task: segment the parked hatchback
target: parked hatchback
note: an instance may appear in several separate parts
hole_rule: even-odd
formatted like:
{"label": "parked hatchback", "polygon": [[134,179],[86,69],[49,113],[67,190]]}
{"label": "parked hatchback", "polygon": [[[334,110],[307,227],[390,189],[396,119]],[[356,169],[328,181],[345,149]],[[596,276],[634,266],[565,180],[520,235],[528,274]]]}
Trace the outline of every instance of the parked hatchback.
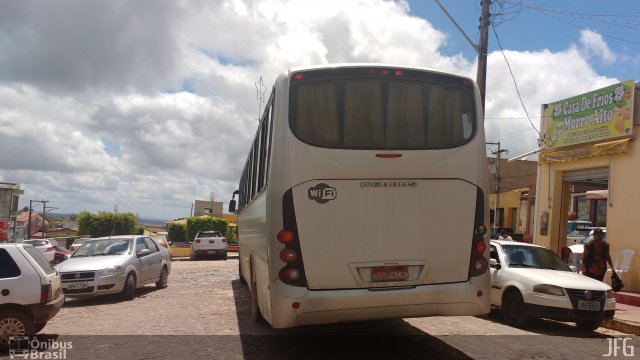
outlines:
{"label": "parked hatchback", "polygon": [[70,258],[59,265],[59,269],[62,279],[62,288],[65,294],[70,297],[83,297],[104,294],[121,294],[126,300],[132,300],[135,296],[136,289],[148,284],[155,283],[157,288],[165,288],[168,284],[168,278],[171,268],[171,261],[169,253],[165,248],[158,246],[156,242],[147,236],[139,235],[120,235],[122,236],[106,237],[86,240],[73,254]]}
{"label": "parked hatchback", "polygon": [[191,245],[191,260],[195,260],[201,257],[208,256],[217,256],[227,261],[228,255],[227,256],[228,247],[227,239],[218,231],[201,231],[197,233],[195,238]]}
{"label": "parked hatchback", "polygon": [[569,268],[554,252],[547,248],[531,244],[517,243],[506,241],[490,241],[491,302],[493,306],[501,309],[506,323],[512,326],[523,327],[533,318],[547,318],[557,320],[575,322],[578,327],[584,330],[596,330],[605,319],[612,319],[615,313],[616,304],[611,287],[604,283],[573,272]]}
{"label": "parked hatchback", "polygon": [[55,257],[55,250],[54,246],[58,243],[52,239],[30,239],[28,240],[24,240],[23,243],[30,244],[36,248],[37,250],[41,252],[47,261],[53,262]]}
{"label": "parked hatchback", "polygon": [[48,321],[56,315],[63,304],[65,298],[61,291],[61,279],[59,274],[43,256],[39,251],[29,244],[19,243],[21,244],[0,244],[0,347],[7,344],[9,337],[16,336],[27,336],[35,334],[42,330]]}

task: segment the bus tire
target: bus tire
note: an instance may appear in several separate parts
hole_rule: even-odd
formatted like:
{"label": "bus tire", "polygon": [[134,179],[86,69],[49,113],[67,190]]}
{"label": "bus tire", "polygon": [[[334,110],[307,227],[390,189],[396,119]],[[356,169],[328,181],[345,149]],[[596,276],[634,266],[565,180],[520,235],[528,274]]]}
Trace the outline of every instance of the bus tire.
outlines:
{"label": "bus tire", "polygon": [[259,306],[258,296],[256,283],[252,281],[251,292],[251,317],[254,323],[264,323],[264,319],[261,313]]}

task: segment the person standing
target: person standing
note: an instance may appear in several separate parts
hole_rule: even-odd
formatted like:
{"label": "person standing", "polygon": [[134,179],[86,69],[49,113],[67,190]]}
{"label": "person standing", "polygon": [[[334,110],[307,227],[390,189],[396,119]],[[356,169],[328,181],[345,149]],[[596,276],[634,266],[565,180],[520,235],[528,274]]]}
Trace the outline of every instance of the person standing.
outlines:
{"label": "person standing", "polygon": [[513,241],[513,238],[509,235],[506,232],[506,230],[502,230],[499,237],[498,236],[498,240],[504,240]]}
{"label": "person standing", "polygon": [[606,273],[608,262],[613,272],[614,269],[610,255],[609,248],[609,244],[603,241],[603,233],[602,229],[598,228],[593,231],[594,240],[584,246],[584,250],[582,258],[582,264],[584,265],[582,273],[587,276],[600,281],[603,281]]}

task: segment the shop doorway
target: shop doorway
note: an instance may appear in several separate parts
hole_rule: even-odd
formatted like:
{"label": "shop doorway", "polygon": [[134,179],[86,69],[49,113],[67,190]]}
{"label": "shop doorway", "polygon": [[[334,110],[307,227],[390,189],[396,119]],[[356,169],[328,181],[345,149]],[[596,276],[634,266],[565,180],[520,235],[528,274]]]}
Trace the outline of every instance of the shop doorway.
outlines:
{"label": "shop doorway", "polygon": [[[604,168],[588,169],[572,171],[563,172],[562,203],[562,208],[559,234],[567,234],[568,229],[567,224],[569,220],[577,220],[590,221],[594,226],[601,227],[606,227],[607,205],[609,178],[610,172],[608,167]],[[560,248],[567,246],[567,236],[561,235],[559,241]]]}

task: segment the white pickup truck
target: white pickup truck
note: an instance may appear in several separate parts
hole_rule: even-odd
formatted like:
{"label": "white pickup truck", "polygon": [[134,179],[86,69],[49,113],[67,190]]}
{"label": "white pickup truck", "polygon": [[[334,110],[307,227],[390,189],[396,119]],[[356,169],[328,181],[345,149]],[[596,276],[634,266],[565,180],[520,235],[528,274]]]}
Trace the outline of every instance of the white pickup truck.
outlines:
{"label": "white pickup truck", "polygon": [[195,238],[191,245],[191,260],[195,260],[202,257],[209,256],[216,256],[222,258],[223,260],[227,260],[227,254],[228,246],[227,239],[218,231],[201,231],[197,233]]}

